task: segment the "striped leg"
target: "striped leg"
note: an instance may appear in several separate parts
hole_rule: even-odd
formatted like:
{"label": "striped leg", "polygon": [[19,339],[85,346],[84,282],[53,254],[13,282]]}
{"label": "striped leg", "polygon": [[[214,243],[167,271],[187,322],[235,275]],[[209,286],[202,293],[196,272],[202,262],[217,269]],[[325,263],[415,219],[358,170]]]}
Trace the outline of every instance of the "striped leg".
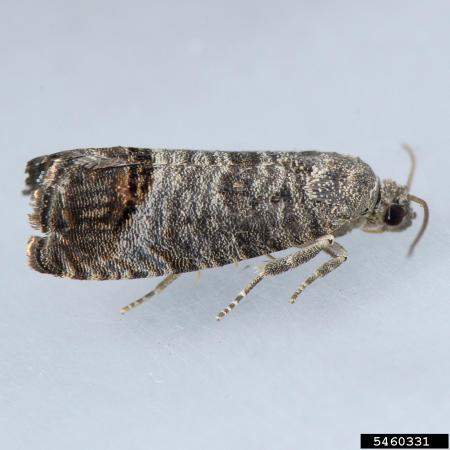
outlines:
{"label": "striped leg", "polygon": [[329,247],[323,249],[333,258],[323,264],[309,277],[301,284],[291,297],[290,302],[293,304],[304,289],[312,283],[319,277],[323,277],[341,265],[347,258],[347,251],[341,245],[335,242]]}
{"label": "striped leg", "polygon": [[220,312],[216,316],[216,320],[222,320],[231,310],[235,308],[246,295],[264,278],[264,274],[260,273],[239,293],[233,302],[232,302]]}
{"label": "striped leg", "polygon": [[318,239],[311,244],[303,248],[291,255],[285,257],[277,258],[267,263],[262,270],[238,295],[233,302],[216,315],[216,319],[221,320],[228,315],[229,312],[236,307],[245,296],[261,281],[267,276],[274,276],[297,267],[313,258],[321,251],[331,246],[334,241],[334,236],[330,235],[326,235]]}
{"label": "striped leg", "polygon": [[154,296],[162,291],[169,285],[178,278],[182,274],[170,274],[161,281],[154,289],[144,296],[122,308],[120,311],[121,315],[127,312],[141,304],[149,300]]}

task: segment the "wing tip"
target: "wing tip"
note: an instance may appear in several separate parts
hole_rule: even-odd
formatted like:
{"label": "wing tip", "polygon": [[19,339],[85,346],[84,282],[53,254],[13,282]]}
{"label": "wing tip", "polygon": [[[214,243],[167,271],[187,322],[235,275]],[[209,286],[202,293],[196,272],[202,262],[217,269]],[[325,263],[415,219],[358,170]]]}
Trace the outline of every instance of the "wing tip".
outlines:
{"label": "wing tip", "polygon": [[32,236],[29,240],[27,244],[27,253],[28,265],[33,269],[41,273],[52,273],[46,266],[44,263],[44,259],[42,254],[42,250],[46,242],[46,238],[37,236]]}

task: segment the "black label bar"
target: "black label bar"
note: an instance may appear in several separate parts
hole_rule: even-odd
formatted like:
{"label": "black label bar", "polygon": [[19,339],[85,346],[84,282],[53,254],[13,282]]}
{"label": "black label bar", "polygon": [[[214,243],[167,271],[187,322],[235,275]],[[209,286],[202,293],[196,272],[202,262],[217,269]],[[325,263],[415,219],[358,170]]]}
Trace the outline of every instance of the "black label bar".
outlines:
{"label": "black label bar", "polygon": [[449,434],[361,434],[361,449],[390,449],[405,448],[436,449],[449,449]]}

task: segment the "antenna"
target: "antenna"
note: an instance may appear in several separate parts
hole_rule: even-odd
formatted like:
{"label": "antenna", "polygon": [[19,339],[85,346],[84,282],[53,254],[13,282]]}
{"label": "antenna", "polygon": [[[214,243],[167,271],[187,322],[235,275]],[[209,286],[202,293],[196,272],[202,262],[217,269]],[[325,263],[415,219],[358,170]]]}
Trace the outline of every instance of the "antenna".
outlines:
{"label": "antenna", "polygon": [[410,157],[411,161],[411,167],[409,175],[407,181],[407,186],[409,192],[415,173],[416,169],[416,159],[415,154],[412,148],[406,143],[402,144],[402,145]]}
{"label": "antenna", "polygon": [[411,256],[415,247],[421,238],[425,231],[427,227],[429,220],[429,209],[426,201],[420,198],[413,195],[408,194],[408,199],[418,204],[423,208],[424,212],[424,216],[423,220],[422,225],[416,237],[410,246],[408,254],[409,258]]}

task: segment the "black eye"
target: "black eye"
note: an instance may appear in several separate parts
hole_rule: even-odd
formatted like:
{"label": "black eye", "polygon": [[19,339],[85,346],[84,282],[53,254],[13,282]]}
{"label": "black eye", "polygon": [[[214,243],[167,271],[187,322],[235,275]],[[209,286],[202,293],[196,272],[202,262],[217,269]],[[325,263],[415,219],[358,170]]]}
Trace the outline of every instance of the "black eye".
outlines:
{"label": "black eye", "polygon": [[406,213],[403,207],[397,204],[393,204],[388,207],[385,214],[384,221],[387,225],[395,226],[400,224],[405,216]]}

